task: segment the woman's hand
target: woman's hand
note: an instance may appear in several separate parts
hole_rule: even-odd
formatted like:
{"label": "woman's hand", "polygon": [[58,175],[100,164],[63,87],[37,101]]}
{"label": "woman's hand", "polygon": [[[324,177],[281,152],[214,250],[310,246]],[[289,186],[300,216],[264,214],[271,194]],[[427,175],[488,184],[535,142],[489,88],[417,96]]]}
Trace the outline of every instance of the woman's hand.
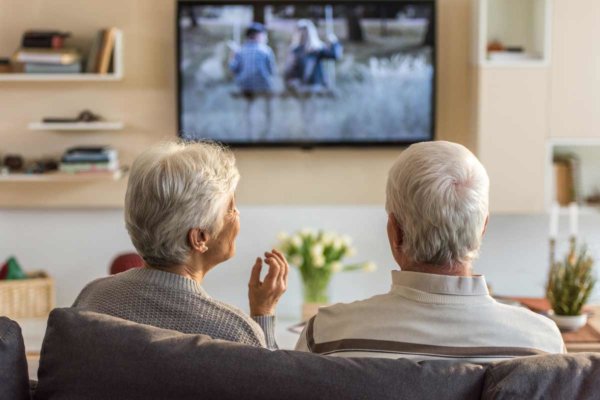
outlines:
{"label": "woman's hand", "polygon": [[260,316],[273,315],[277,304],[280,298],[287,289],[287,282],[289,266],[283,254],[276,250],[272,250],[272,252],[265,252],[265,263],[269,266],[269,270],[263,282],[260,281],[260,275],[262,267],[262,262],[261,258],[257,258],[252,270],[249,285],[249,301],[251,316]]}

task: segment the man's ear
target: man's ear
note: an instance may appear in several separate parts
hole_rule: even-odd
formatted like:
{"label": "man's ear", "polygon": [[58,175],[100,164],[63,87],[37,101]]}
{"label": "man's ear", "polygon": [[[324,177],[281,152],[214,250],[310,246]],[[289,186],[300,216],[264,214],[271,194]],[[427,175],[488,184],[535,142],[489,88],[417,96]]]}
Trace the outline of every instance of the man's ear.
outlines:
{"label": "man's ear", "polygon": [[398,249],[402,246],[404,239],[404,233],[402,228],[392,213],[388,215],[390,227],[392,231],[392,243],[393,247]]}
{"label": "man's ear", "polygon": [[207,243],[210,239],[210,235],[206,232],[198,228],[191,228],[188,233],[188,241],[191,248],[201,253],[205,253],[208,250]]}
{"label": "man's ear", "polygon": [[485,235],[487,228],[489,220],[489,213],[486,217],[484,224],[484,227],[482,233],[482,238]]}

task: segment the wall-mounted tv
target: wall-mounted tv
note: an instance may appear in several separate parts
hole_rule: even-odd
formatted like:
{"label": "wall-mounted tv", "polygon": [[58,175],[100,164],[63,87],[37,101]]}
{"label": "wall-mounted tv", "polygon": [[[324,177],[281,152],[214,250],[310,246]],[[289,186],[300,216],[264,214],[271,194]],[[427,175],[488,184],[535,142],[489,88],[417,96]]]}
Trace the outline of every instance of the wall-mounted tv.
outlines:
{"label": "wall-mounted tv", "polygon": [[435,23],[435,1],[277,1],[235,2],[179,1],[177,9],[178,130],[182,138],[190,140],[211,139],[234,146],[401,145],[434,139],[436,62]]}

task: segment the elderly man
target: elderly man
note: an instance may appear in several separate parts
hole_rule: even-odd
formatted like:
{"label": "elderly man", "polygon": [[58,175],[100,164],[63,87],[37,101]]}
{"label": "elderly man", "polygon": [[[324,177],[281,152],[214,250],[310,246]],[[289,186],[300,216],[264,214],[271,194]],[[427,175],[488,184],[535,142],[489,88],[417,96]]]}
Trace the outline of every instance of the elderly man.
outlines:
{"label": "elderly man", "polygon": [[473,275],[472,262],[476,257],[487,225],[489,180],[485,169],[473,154],[461,145],[447,142],[427,142],[413,145],[403,152],[390,170],[387,184],[386,209],[388,215],[387,232],[392,253],[401,270],[392,272],[391,292],[360,301],[323,308],[308,323],[297,345],[297,350],[350,357],[358,356],[423,359],[437,358],[476,361],[492,361],[521,356],[564,352],[564,343],[553,321],[525,309],[498,303],[490,296],[483,275]]}

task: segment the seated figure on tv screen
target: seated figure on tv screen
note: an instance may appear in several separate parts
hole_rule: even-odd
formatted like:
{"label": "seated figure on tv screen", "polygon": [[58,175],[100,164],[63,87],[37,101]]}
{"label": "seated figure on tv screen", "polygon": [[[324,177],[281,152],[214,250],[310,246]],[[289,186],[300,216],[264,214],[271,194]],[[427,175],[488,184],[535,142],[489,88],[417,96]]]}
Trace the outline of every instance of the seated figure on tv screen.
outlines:
{"label": "seated figure on tv screen", "polygon": [[392,254],[400,269],[392,271],[392,286],[389,292],[365,300],[322,308],[308,323],[297,344],[297,350],[329,355],[424,359],[436,358],[485,362],[521,356],[564,352],[564,345],[560,332],[551,320],[526,309],[502,304],[490,296],[484,277],[473,273],[472,264],[478,253],[488,220],[488,203],[489,181],[486,171],[477,158],[463,146],[454,143],[438,141],[415,144],[403,151],[389,172],[386,191],[387,233]]}
{"label": "seated figure on tv screen", "polygon": [[328,43],[324,43],[320,38],[316,27],[313,22],[307,19],[300,19],[297,24],[297,30],[295,34],[288,58],[285,74],[285,78],[286,84],[290,90],[304,92],[319,92],[330,88],[330,83],[323,67],[323,60],[339,60],[342,55],[342,47],[337,38],[334,34],[330,34],[328,38]]}
{"label": "seated figure on tv screen", "polygon": [[274,53],[267,43],[267,37],[264,25],[254,22],[246,29],[246,40],[240,49],[234,53],[229,63],[229,68],[234,75],[240,93],[246,101],[245,120],[248,135],[254,136],[252,124],[252,106],[255,100],[262,98],[265,102],[265,111],[264,115],[265,123],[263,134],[265,135],[269,133],[272,118],[271,103],[274,87],[274,78],[276,74],[276,65]]}

